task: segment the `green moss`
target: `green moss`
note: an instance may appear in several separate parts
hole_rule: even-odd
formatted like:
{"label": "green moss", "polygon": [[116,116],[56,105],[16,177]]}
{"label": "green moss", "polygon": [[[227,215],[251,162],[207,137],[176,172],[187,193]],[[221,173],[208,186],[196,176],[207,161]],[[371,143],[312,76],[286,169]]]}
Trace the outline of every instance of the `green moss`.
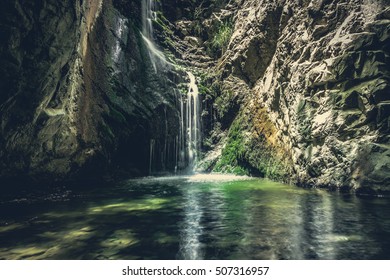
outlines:
{"label": "green moss", "polygon": [[[155,20],[153,22],[157,28],[164,32],[164,35],[173,35],[174,32],[168,27],[168,22],[169,22],[164,16],[161,11],[158,11],[156,14],[157,16]],[[164,36],[167,37],[169,36]]]}
{"label": "green moss", "polygon": [[217,30],[212,39],[209,50],[210,54],[214,56],[217,55],[223,55],[225,51],[226,51],[232,35],[233,31],[233,22],[231,21],[225,21],[227,22],[222,22],[217,28]]}
{"label": "green moss", "polygon": [[222,118],[225,116],[225,115],[229,110],[233,103],[234,92],[230,90],[225,91],[221,92],[221,88],[218,88],[218,85],[215,85],[214,92],[220,92],[220,95],[216,98],[214,103],[216,108],[217,108],[219,117]]}
{"label": "green moss", "polygon": [[181,83],[177,85],[177,87],[179,90],[181,94],[181,95],[186,96],[187,94],[188,89],[188,85],[185,83]]}
{"label": "green moss", "polygon": [[[214,171],[219,172],[231,173],[241,175],[253,175],[260,176],[276,180],[288,180],[289,168],[287,160],[279,157],[276,147],[269,143],[264,134],[256,134],[247,124],[252,122],[246,118],[249,116],[241,115],[233,121],[228,133],[227,141],[220,158],[214,167]],[[265,134],[267,123],[267,119],[261,119],[262,123],[263,131]]]}
{"label": "green moss", "polygon": [[242,127],[241,119],[237,118],[233,123],[229,130],[228,136],[228,140],[225,147],[222,152],[222,156],[215,166],[214,171],[218,172],[222,172],[231,173],[239,175],[248,175],[249,171],[244,167],[240,165],[244,158],[246,149],[245,142],[242,131],[243,125]]}
{"label": "green moss", "polygon": [[210,95],[210,91],[209,87],[208,87],[202,83],[200,83],[198,84],[199,94],[204,95]]}

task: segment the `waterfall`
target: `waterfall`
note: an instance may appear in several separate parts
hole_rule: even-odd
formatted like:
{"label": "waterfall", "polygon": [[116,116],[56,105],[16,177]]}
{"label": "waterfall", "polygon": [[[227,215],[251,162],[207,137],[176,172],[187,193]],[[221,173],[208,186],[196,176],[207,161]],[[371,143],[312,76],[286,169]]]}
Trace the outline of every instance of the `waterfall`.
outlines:
{"label": "waterfall", "polygon": [[179,134],[178,145],[179,152],[178,155],[178,169],[184,170],[188,173],[192,173],[195,168],[200,148],[201,138],[201,123],[200,119],[201,115],[201,104],[199,96],[199,92],[195,77],[191,72],[187,72],[188,78],[189,78],[188,89],[186,96],[180,95],[178,97],[180,104],[180,120],[179,126],[180,130]]}
{"label": "waterfall", "polygon": [[[156,171],[166,171],[170,161],[174,164],[173,168],[175,172],[180,171],[193,172],[198,158],[198,152],[200,148],[201,137],[200,122],[201,103],[199,97],[199,91],[196,82],[196,78],[191,72],[187,72],[189,79],[187,95],[183,95],[179,92],[176,92],[176,96],[179,106],[178,110],[180,114],[178,135],[174,139],[173,143],[168,143],[167,136],[169,135],[166,108],[164,109],[165,127],[165,137],[164,141],[153,139],[150,142],[149,175]],[[142,29],[141,36],[148,50],[151,63],[155,72],[171,70],[171,64],[166,59],[164,55],[159,49],[154,39],[153,21],[157,20],[156,9],[156,0],[142,0]],[[162,170],[153,170],[154,168],[161,166]],[[161,161],[157,165],[156,161]]]}
{"label": "waterfall", "polygon": [[185,119],[186,121],[187,144],[188,164],[189,168],[193,170],[197,161],[200,144],[201,137],[200,130],[200,112],[199,91],[196,82],[195,76],[190,72],[186,72],[190,80],[188,87],[187,100],[187,110]]}
{"label": "waterfall", "polygon": [[149,56],[153,67],[155,72],[157,73],[159,65],[165,67],[169,64],[166,59],[163,53],[160,51],[155,43],[154,36],[153,23],[156,19],[156,5],[155,0],[142,0],[142,29],[141,36],[145,43],[148,50]]}
{"label": "waterfall", "polygon": [[[151,174],[155,171],[165,171],[168,165],[167,162],[171,160],[174,164],[173,169],[175,173],[179,172],[190,173],[194,172],[199,155],[201,140],[201,105],[198,88],[195,77],[191,72],[187,72],[189,80],[187,93],[185,96],[179,92],[176,93],[176,97],[179,105],[178,109],[180,113],[179,121],[178,125],[179,129],[178,133],[175,137],[172,144],[168,143],[166,138],[161,142],[157,148],[155,139],[151,139],[150,144],[149,174]],[[166,111],[164,111],[164,123],[161,124],[165,132],[165,137],[169,136],[168,125],[168,119],[166,115]],[[156,168],[155,161],[159,159],[160,161],[160,166],[163,170],[153,170],[152,166]],[[157,153],[156,154],[156,150],[161,152]]]}
{"label": "waterfall", "polygon": [[[155,1],[153,0],[142,0],[142,26],[143,30],[142,31],[143,35],[147,38],[153,38],[153,25],[152,21],[156,19],[155,6]],[[153,40],[154,39],[150,40],[153,41]]]}
{"label": "waterfall", "polygon": [[122,38],[126,35],[127,29],[127,19],[122,18],[118,17],[115,28],[115,33],[116,39],[115,44],[113,47],[113,59],[115,63],[118,63],[120,59],[120,55],[122,51],[121,42],[122,42],[124,38]]}

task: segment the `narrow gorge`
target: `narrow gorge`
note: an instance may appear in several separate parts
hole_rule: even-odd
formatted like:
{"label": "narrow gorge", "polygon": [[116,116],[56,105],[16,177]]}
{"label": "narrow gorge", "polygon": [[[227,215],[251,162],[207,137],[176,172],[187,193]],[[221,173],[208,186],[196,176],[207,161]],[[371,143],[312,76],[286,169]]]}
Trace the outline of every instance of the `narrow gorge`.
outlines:
{"label": "narrow gorge", "polygon": [[387,1],[226,1],[222,0],[176,1],[64,1],[58,4],[48,0],[31,3],[9,0],[2,11],[1,48],[1,124],[0,161],[2,178],[51,183],[57,181],[101,180],[106,177],[177,173],[191,169],[265,177],[301,186],[333,188],[345,190],[360,190],[367,193],[388,191],[390,182],[389,121],[389,6]]}
{"label": "narrow gorge", "polygon": [[[75,199],[89,197],[79,213],[95,215],[110,224],[109,216],[128,211],[140,211],[151,219],[158,219],[158,214],[182,221],[157,238],[143,228],[136,234],[119,227],[115,232],[105,227],[102,236],[93,231],[97,219],[77,228],[63,228],[55,234],[93,235],[103,248],[113,247],[115,252],[95,251],[81,258],[98,258],[145,257],[139,246],[151,246],[148,257],[189,259],[216,258],[354,258],[348,247],[338,253],[334,244],[339,237],[334,236],[338,194],[388,199],[390,187],[390,0],[62,0],[5,0],[0,15],[0,189],[3,194],[0,205],[7,211],[9,201],[58,201],[68,201],[73,194],[96,188],[110,192],[100,196],[96,203],[91,193],[74,195]],[[267,240],[258,241],[255,232],[263,230],[240,219],[237,204],[256,216],[261,205],[288,207],[288,196],[292,194],[291,210],[293,237],[308,229],[295,225],[313,218],[312,240],[324,238],[334,247],[329,251],[307,246],[303,241],[286,253],[282,246]],[[231,239],[237,227],[246,229],[245,237],[264,249],[254,253],[237,241],[235,254],[229,255],[225,244],[208,247],[202,243],[204,236]],[[19,254],[9,248],[0,249],[0,258],[21,258],[31,256],[46,258],[78,258],[63,251],[33,250]],[[15,228],[19,231],[18,221],[8,217],[0,220],[0,234],[11,234]],[[323,193],[321,202],[305,199],[320,189],[335,191],[331,198]],[[369,251],[368,256],[382,258],[390,252],[388,241],[382,251]],[[211,226],[220,224],[232,230],[227,237]],[[260,199],[254,193],[258,186],[263,181],[266,192]],[[345,235],[352,242],[362,242],[370,237]],[[225,221],[227,208],[237,214],[227,220],[234,220],[234,226]],[[158,239],[166,245],[164,251],[149,241]],[[385,236],[390,228],[387,222],[378,236]],[[119,200],[115,203],[99,199],[105,195]],[[38,213],[54,223],[53,217],[36,209]],[[156,213],[165,207],[171,209],[168,215]],[[386,206],[380,217],[389,215],[388,202]],[[280,229],[276,226],[264,231],[269,234]],[[372,214],[364,212],[361,224]],[[281,217],[273,207],[272,217]],[[318,217],[305,216],[313,210]],[[148,239],[135,241],[142,234]],[[127,224],[138,223],[132,217]],[[235,191],[241,195],[233,200]],[[280,243],[285,236],[279,232]],[[130,181],[129,194],[125,186]]]}

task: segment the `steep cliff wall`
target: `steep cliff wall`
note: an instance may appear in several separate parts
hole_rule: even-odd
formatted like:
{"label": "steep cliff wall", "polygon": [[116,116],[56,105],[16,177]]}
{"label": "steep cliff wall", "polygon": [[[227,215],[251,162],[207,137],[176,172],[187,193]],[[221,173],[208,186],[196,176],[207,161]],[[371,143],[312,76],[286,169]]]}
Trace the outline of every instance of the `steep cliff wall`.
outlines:
{"label": "steep cliff wall", "polygon": [[[29,177],[40,181],[67,180],[99,178],[105,174],[124,171],[134,175],[147,174],[149,167],[149,143],[152,138],[159,143],[162,138],[167,146],[173,145],[175,126],[178,122],[173,85],[164,73],[156,73],[153,69],[144,43],[141,39],[141,1],[56,1],[52,0],[28,1],[14,1],[6,0],[0,13],[1,36],[0,51],[1,76],[0,83],[0,117],[1,121],[0,142],[0,177]],[[166,123],[166,127],[161,128],[161,123]]]}
{"label": "steep cliff wall", "polygon": [[2,66],[0,84],[0,177],[34,177],[40,180],[88,178],[121,171],[134,175],[146,174],[151,170],[174,170],[173,150],[177,151],[180,113],[178,101],[185,73],[177,74],[183,66],[196,75],[203,106],[202,118],[204,159],[198,165],[203,170],[264,176],[301,185],[367,191],[390,190],[390,139],[389,52],[390,4],[388,0],[277,0],[170,0],[158,1],[159,9],[153,22],[156,40],[177,68],[155,72],[141,34],[142,0],[63,1],[45,0],[36,1],[6,0],[0,12],[0,61]]}
{"label": "steep cliff wall", "polygon": [[186,48],[178,55],[190,65],[194,57],[212,59],[209,64],[192,63],[193,67],[198,68],[200,80],[206,87],[204,91],[204,127],[209,136],[204,143],[205,150],[209,149],[202,166],[208,170],[258,174],[306,186],[335,187],[347,190],[351,188],[363,190],[390,190],[389,109],[389,38],[390,18],[389,1],[334,1],[330,0],[306,1],[292,0],[268,1],[239,0],[235,1],[195,1],[192,14],[169,14],[176,28],[176,34]]}

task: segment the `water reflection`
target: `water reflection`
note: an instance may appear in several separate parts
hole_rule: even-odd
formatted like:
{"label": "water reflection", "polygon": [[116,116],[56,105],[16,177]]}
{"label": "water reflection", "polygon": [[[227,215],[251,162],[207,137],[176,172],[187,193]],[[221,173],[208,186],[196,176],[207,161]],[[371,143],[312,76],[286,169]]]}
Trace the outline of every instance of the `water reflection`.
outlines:
{"label": "water reflection", "polygon": [[335,244],[333,242],[329,242],[333,235],[334,229],[334,207],[332,203],[330,194],[322,191],[313,191],[311,196],[304,196],[301,202],[301,207],[306,211],[302,211],[303,218],[302,231],[300,242],[302,248],[304,249],[302,258],[319,259],[334,259],[337,255]]}
{"label": "water reflection", "polygon": [[[203,248],[204,258],[209,259],[341,259],[370,258],[360,252],[368,252],[372,255],[381,255],[380,244],[374,242],[372,237],[365,234],[367,225],[371,224],[380,223],[387,226],[387,233],[389,222],[389,204],[385,202],[387,214],[385,220],[376,220],[369,217],[366,210],[358,209],[362,201],[353,196],[351,201],[344,201],[343,197],[339,195],[320,190],[302,190],[266,181],[248,181],[244,182],[204,183],[196,186],[202,191],[197,193],[197,198],[188,198],[187,202],[192,199],[198,203],[199,195],[203,197],[200,207],[196,208],[199,214],[203,217],[200,224],[198,218],[195,226],[191,228],[189,223],[185,222],[186,227],[182,228],[183,235],[188,237],[188,232],[196,232],[197,248]],[[186,219],[193,217],[195,208],[187,207]],[[189,259],[194,256],[188,254],[181,257]],[[188,249],[192,247],[183,246]]]}
{"label": "water reflection", "polygon": [[183,188],[183,194],[184,200],[183,204],[184,218],[181,228],[180,235],[180,247],[179,251],[178,258],[182,259],[193,260],[202,259],[203,255],[201,245],[200,238],[203,233],[203,229],[201,223],[201,221],[203,214],[201,203],[201,190],[191,185]]}
{"label": "water reflection", "polygon": [[192,177],[148,178],[127,181],[114,188],[93,190],[66,196],[66,199],[52,201],[46,197],[35,197],[31,199],[0,199],[0,259],[209,259],[390,259],[390,204],[388,199],[363,199],[350,195],[342,195],[319,190],[305,190],[264,180],[246,178],[208,177],[203,175]]}

